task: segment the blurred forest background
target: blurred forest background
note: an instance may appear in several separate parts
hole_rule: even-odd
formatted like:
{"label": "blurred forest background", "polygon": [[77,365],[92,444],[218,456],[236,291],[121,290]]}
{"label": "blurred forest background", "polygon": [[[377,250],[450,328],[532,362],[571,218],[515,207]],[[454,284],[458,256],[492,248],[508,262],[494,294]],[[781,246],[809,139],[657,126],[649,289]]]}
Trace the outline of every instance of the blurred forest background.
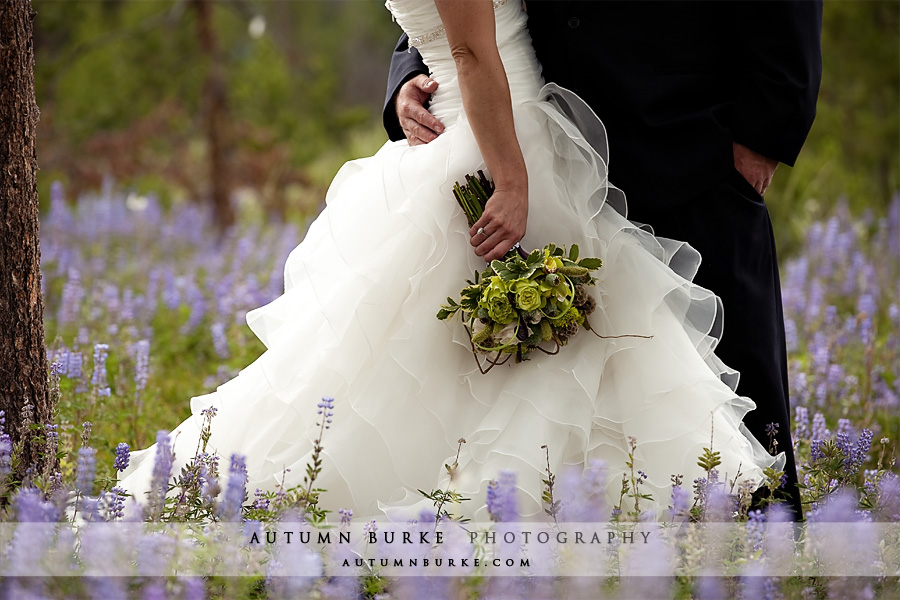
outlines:
{"label": "blurred forest background", "polygon": [[[373,153],[386,139],[380,116],[390,55],[400,31],[381,2],[373,0],[226,1],[194,0],[34,0],[37,99],[42,113],[38,129],[39,187],[42,205],[47,208],[51,182],[63,181],[70,201],[110,180],[137,193],[156,193],[166,206],[183,202],[223,203],[230,197],[241,218],[302,222],[320,209],[330,179],[345,160]],[[900,186],[900,2],[888,1],[825,0],[823,40],[824,72],[816,122],[795,169],[780,167],[767,197],[783,257],[795,251],[808,225],[844,196],[856,215],[867,206],[880,215]],[[232,217],[226,214],[219,221],[226,226]]]}

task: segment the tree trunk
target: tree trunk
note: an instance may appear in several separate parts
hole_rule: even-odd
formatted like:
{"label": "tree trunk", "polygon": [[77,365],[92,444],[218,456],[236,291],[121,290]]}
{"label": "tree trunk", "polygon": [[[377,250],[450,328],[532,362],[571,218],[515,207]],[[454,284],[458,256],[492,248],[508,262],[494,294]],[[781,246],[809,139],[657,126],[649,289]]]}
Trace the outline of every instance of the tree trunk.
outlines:
{"label": "tree trunk", "polygon": [[36,181],[37,161],[35,141],[35,130],[39,115],[34,92],[33,13],[30,0],[4,0],[0,12],[0,410],[5,411],[5,429],[15,443],[26,438],[17,471],[20,480],[33,464],[37,473],[43,469],[41,434],[37,440],[23,431],[23,408],[27,404],[32,406],[32,423],[50,423],[52,406],[48,390],[48,373],[43,324],[43,303],[40,281],[39,208]]}
{"label": "tree trunk", "polygon": [[215,31],[213,19],[213,5],[211,0],[193,0],[197,15],[197,32],[201,48],[206,59],[207,70],[202,91],[203,116],[206,133],[209,159],[213,216],[220,233],[235,223],[235,216],[230,199],[231,187],[228,155],[230,150],[227,103],[227,85],[225,71]]}

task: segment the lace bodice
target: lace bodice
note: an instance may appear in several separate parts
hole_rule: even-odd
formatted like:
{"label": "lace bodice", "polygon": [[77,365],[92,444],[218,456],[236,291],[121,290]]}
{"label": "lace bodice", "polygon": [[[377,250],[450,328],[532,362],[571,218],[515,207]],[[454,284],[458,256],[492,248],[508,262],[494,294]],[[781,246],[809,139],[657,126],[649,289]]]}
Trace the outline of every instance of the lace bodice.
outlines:
{"label": "lace bodice", "polygon": [[[412,34],[404,27],[409,37],[409,46],[418,48],[445,36],[445,30],[438,17],[438,23],[431,29],[425,32]],[[493,0],[494,10],[508,3],[511,0]],[[396,20],[396,14],[392,5],[392,0],[386,0],[385,4],[388,9]],[[414,20],[407,21],[414,29],[421,25]],[[426,17],[427,10],[422,10],[421,13],[412,13],[410,14]],[[436,9],[433,14],[437,15]],[[423,24],[427,21],[423,21]]]}
{"label": "lace bodice", "polygon": [[[439,83],[439,88],[432,98],[429,110],[447,126],[452,125],[462,108],[462,101],[455,66],[441,19],[433,0],[387,0],[385,4],[395,20],[410,38],[410,45],[419,51],[432,76]],[[534,99],[543,83],[527,29],[527,15],[523,9],[520,0],[494,0],[496,37],[498,47],[507,75],[514,103]]]}

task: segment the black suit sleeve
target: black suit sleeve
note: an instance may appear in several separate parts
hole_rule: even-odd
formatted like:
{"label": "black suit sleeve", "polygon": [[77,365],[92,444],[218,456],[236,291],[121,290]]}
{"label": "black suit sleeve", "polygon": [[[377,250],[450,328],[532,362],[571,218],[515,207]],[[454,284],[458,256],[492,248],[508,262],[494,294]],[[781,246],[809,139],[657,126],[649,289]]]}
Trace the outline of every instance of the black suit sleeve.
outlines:
{"label": "black suit sleeve", "polygon": [[393,53],[389,73],[383,113],[383,123],[390,139],[394,141],[403,140],[405,136],[401,128],[396,114],[395,105],[396,96],[400,88],[405,82],[419,74],[427,74],[428,70],[416,48],[408,48],[408,37],[404,33],[400,38]]}
{"label": "black suit sleeve", "polygon": [[821,48],[822,0],[781,0],[766,2],[734,2],[739,48],[735,67],[739,70],[740,88],[735,106],[733,125],[733,139],[763,155],[789,165],[794,164],[814,119],[822,69]]}

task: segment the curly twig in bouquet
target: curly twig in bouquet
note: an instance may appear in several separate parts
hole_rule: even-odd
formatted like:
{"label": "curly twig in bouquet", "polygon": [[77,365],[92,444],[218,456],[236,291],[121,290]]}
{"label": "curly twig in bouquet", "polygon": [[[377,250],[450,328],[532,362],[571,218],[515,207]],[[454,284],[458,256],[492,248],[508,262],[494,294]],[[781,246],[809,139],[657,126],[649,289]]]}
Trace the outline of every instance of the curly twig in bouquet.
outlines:
{"label": "curly twig in bouquet", "polygon": [[[450,297],[437,314],[437,319],[446,320],[458,314],[464,323],[480,370],[484,373],[515,356],[517,363],[528,359],[529,354],[535,350],[553,355],[583,328],[592,331],[587,317],[596,309],[596,302],[585,289],[597,282],[591,273],[602,267],[602,259],[589,257],[579,259],[579,247],[573,244],[567,254],[564,248],[551,244],[528,253],[516,244],[502,260],[494,260],[480,273],[476,271],[473,280],[467,280],[458,302]],[[481,170],[476,175],[467,175],[465,184],[455,183],[454,195],[467,217],[470,227],[479,219],[495,187]],[[488,356],[486,369],[478,359],[479,353]]]}

